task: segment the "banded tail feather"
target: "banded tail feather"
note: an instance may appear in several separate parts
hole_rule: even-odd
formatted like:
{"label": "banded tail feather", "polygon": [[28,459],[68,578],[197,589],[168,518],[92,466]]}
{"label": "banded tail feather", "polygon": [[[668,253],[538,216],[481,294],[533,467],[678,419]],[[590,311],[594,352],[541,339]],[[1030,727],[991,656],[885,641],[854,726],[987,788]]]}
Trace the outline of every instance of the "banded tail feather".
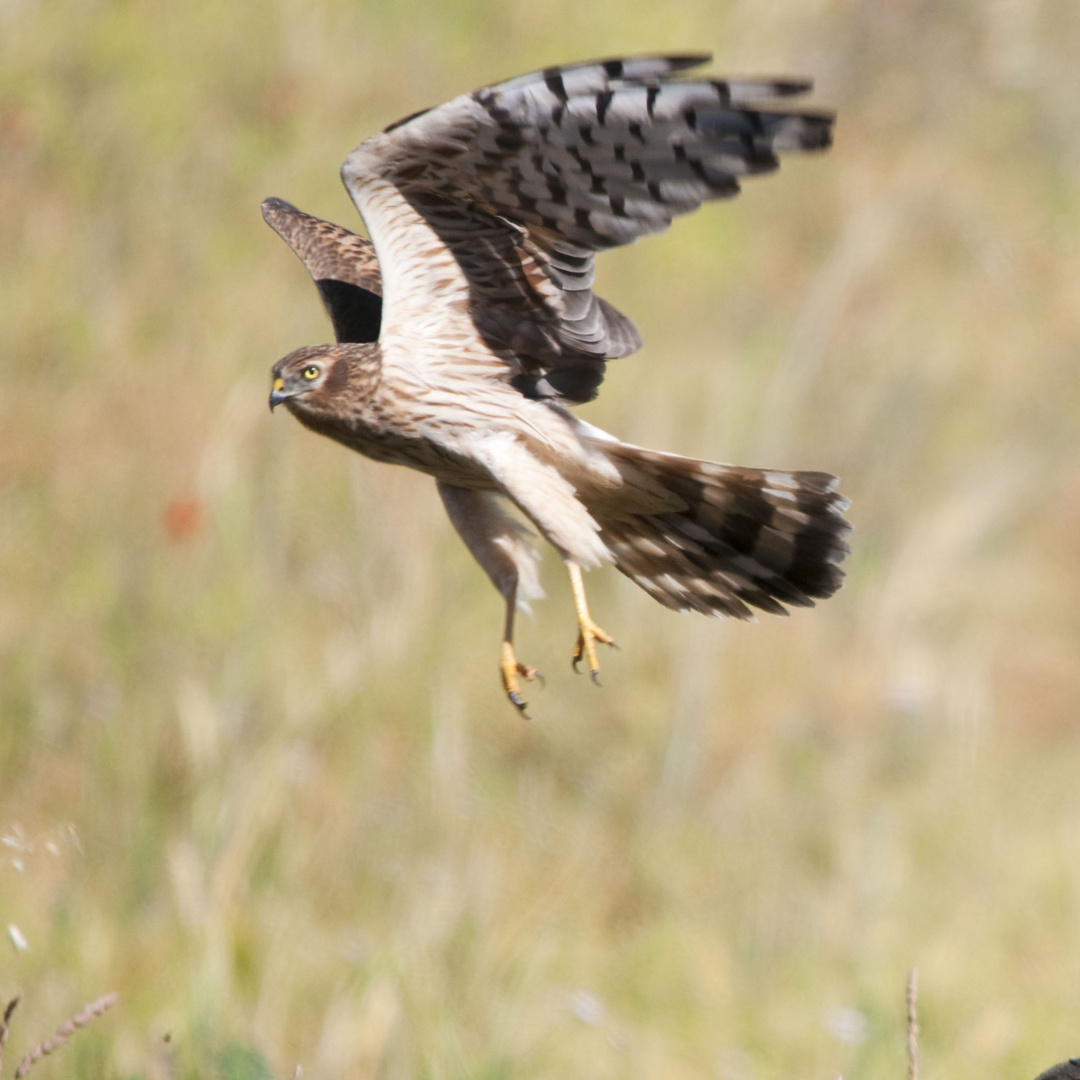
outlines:
{"label": "banded tail feather", "polygon": [[850,552],[845,538],[851,527],[843,515],[850,501],[837,492],[837,478],[822,472],[784,472],[732,466],[656,452],[620,443],[603,449],[631,485],[640,483],[639,477],[661,486],[677,508],[663,507],[654,513],[603,513],[596,515],[615,566],[664,606],[679,611],[697,611],[707,615],[752,619],[754,607],[774,614],[789,614],[786,605],[805,607],[836,592],[845,576],[837,564]]}

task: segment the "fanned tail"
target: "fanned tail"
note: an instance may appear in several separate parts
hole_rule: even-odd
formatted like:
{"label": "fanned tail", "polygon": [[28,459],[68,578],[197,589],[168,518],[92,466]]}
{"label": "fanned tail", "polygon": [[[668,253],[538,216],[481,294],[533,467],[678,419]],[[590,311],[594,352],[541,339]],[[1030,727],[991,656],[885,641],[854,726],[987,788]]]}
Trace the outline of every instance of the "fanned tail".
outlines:
{"label": "fanned tail", "polygon": [[676,610],[747,619],[754,618],[753,607],[775,614],[788,614],[786,606],[813,606],[814,600],[830,596],[840,587],[844,574],[837,564],[850,552],[844,538],[852,526],[842,517],[850,501],[837,492],[838,479],[822,472],[783,472],[731,466],[655,452],[621,443],[604,444],[603,451],[623,474],[627,508],[655,504],[655,512],[622,511],[614,500],[592,509],[616,567],[662,604]]}

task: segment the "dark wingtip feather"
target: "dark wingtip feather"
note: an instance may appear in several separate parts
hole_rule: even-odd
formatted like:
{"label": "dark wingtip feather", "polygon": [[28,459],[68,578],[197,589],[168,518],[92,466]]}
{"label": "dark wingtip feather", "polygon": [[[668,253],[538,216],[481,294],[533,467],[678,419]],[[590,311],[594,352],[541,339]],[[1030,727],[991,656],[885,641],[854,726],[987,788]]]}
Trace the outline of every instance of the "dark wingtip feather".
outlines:
{"label": "dark wingtip feather", "polygon": [[683,71],[709,63],[713,58],[710,52],[663,54],[662,53],[615,57],[559,65],[546,70],[568,73],[594,67],[604,68],[609,78],[633,81],[679,71]]}
{"label": "dark wingtip feather", "polygon": [[712,61],[713,55],[709,51],[700,53],[672,54],[664,57],[668,62],[670,71],[681,71],[704,65]]}
{"label": "dark wingtip feather", "polygon": [[[799,123],[796,137],[797,145],[791,148],[807,151],[828,149],[832,145],[837,114],[827,111],[802,113],[798,115]],[[782,143],[777,143],[777,149],[782,150],[789,149]]]}
{"label": "dark wingtip feather", "polygon": [[772,95],[778,97],[797,96],[812,91],[814,83],[812,78],[804,77],[785,77],[766,80],[769,84]]}

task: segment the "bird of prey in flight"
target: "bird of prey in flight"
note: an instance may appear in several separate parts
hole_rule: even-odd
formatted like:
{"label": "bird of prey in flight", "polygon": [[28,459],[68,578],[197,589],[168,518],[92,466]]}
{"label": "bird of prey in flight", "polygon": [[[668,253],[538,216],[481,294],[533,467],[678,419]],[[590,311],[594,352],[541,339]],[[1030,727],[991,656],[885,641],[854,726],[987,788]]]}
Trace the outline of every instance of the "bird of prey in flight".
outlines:
{"label": "bird of prey in flight", "polygon": [[264,217],[305,262],[329,311],[337,342],[300,348],[273,365],[271,407],[283,403],[305,426],[377,461],[410,466],[432,476],[454,527],[506,602],[499,667],[509,700],[523,712],[522,684],[538,674],[518,659],[512,642],[515,610],[541,594],[531,531],[505,511],[508,500],[558,552],[569,571],[578,622],[574,665],[583,659],[594,679],[599,668],[596,645],[612,641],[589,614],[581,571],[609,561],[667,608],[747,619],[758,609],[777,614],[831,595],[841,584],[847,504],[831,474],[749,468],[698,460],[630,445],[574,416],[569,407],[595,398],[608,361],[635,352],[642,342],[633,322],[592,292],[595,254],[659,231],[708,200],[734,196],[743,177],[775,170],[781,153],[824,149],[831,142],[832,114],[786,108],[783,101],[811,88],[806,80],[687,77],[708,55],[634,57],[550,68],[471,92],[395,123],[360,144],[342,165],[342,178],[370,233],[370,241],[273,198],[263,204]]}

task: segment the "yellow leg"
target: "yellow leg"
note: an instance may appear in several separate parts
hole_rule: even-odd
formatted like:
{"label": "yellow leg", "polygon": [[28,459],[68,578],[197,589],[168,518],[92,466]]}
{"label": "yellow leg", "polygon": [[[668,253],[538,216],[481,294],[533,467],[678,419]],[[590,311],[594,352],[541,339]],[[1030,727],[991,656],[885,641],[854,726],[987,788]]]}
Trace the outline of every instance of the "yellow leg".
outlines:
{"label": "yellow leg", "polygon": [[506,617],[503,641],[500,652],[500,674],[504,689],[511,703],[524,715],[527,704],[522,697],[521,680],[532,681],[538,678],[543,680],[536,668],[518,662],[512,642],[514,617],[516,608],[516,589],[507,599]]}
{"label": "yellow leg", "polygon": [[596,655],[595,642],[615,646],[613,639],[591,619],[588,610],[581,568],[574,562],[568,560],[567,565],[573,593],[579,630],[578,640],[573,655],[572,661],[575,671],[580,661],[584,658],[588,666],[591,678],[596,682],[600,666]]}

